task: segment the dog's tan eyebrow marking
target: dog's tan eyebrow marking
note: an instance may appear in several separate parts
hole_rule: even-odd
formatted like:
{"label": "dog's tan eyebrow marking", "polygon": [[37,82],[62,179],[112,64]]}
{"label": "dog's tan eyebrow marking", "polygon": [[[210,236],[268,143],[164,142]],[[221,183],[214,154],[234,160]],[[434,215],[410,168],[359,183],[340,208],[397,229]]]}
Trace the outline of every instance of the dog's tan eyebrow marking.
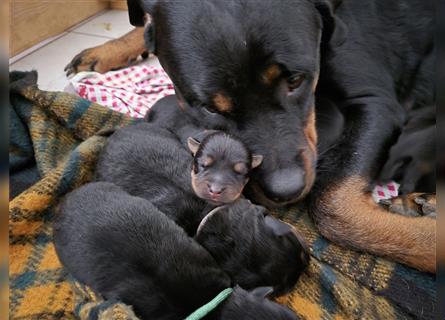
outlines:
{"label": "dog's tan eyebrow marking", "polygon": [[217,110],[221,112],[228,112],[232,110],[233,106],[233,104],[231,98],[220,92],[213,97],[213,102]]}
{"label": "dog's tan eyebrow marking", "polygon": [[266,69],[262,74],[262,78],[263,82],[267,85],[271,85],[281,74],[281,70],[279,66],[275,64],[273,64],[266,68]]}

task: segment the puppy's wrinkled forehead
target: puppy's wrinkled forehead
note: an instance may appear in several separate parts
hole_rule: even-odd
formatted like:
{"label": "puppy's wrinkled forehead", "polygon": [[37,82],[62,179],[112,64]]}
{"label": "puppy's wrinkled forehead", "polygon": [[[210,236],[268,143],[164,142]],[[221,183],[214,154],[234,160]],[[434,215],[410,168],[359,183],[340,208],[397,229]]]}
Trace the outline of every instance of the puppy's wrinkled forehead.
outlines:
{"label": "puppy's wrinkled forehead", "polygon": [[[291,71],[315,71],[318,65],[318,42],[321,26],[320,19],[312,3],[306,0],[282,1],[277,6],[276,1],[211,1],[174,1],[166,5],[167,14],[159,15],[168,19],[163,25],[162,36],[158,40],[162,48],[162,37],[170,37],[176,43],[169,42],[166,55],[162,58],[182,76],[177,82],[184,88],[180,88],[186,99],[214,105],[221,112],[231,111],[239,102],[234,99],[250,88],[257,88],[259,84],[265,85],[273,83],[274,79],[280,75],[279,66],[284,66]],[[190,34],[190,37],[175,37],[175,34]],[[187,43],[183,43],[183,39],[187,39]]]}
{"label": "puppy's wrinkled forehead", "polygon": [[234,138],[227,134],[223,133],[216,133],[209,136],[204,140],[200,149],[197,154],[197,157],[204,156],[210,156],[217,159],[221,159],[234,162],[239,161],[245,162],[250,161],[250,156],[249,152],[242,142]]}

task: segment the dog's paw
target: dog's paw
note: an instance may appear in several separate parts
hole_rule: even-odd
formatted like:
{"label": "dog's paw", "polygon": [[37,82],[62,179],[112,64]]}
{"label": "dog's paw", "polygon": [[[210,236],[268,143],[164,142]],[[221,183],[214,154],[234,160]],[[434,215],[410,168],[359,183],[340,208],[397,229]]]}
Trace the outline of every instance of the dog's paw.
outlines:
{"label": "dog's paw", "polygon": [[391,212],[408,216],[416,217],[423,216],[436,217],[436,194],[416,193],[409,193],[411,194],[404,195],[391,199],[382,200],[378,203]]}
{"label": "dog's paw", "polygon": [[127,47],[123,46],[122,43],[117,40],[112,40],[102,45],[84,50],[75,56],[69,64],[64,69],[67,76],[83,71],[93,71],[103,73],[128,66],[135,62],[139,56],[146,57],[148,56],[145,51],[137,48]]}
{"label": "dog's paw", "polygon": [[103,70],[98,70],[99,68],[96,69],[98,61],[103,59],[100,55],[100,50],[97,46],[93,48],[89,48],[82,51],[73,58],[70,63],[65,66],[64,70],[67,76],[83,71],[88,71],[107,72]]}

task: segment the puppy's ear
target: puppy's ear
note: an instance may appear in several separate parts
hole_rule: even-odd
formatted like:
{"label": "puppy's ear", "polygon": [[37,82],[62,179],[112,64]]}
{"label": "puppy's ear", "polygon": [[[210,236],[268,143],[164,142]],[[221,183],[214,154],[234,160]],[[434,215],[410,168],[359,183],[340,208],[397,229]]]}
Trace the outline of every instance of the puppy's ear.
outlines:
{"label": "puppy's ear", "polygon": [[187,140],[188,147],[190,151],[191,151],[194,156],[198,150],[200,146],[200,142],[197,140],[191,137],[190,136]]}
{"label": "puppy's ear", "polygon": [[273,287],[267,286],[269,287],[257,287],[250,291],[251,294],[256,297],[261,299],[265,298],[273,292]]}
{"label": "puppy's ear", "polygon": [[251,169],[253,169],[257,167],[261,164],[263,160],[263,156],[261,155],[254,155],[256,154],[252,155],[252,160]]}
{"label": "puppy's ear", "polygon": [[335,14],[335,9],[341,4],[342,0],[315,0],[315,7],[319,12],[322,18],[323,28],[321,44],[324,48],[328,46],[334,47],[339,46],[345,42],[347,34],[347,27]]}

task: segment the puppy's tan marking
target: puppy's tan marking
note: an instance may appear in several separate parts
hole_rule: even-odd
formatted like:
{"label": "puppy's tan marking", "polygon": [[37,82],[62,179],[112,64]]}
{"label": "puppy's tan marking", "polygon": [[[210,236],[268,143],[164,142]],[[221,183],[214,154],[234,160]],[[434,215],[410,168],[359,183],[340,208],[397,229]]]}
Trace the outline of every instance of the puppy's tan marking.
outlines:
{"label": "puppy's tan marking", "polygon": [[221,112],[228,112],[232,110],[233,106],[233,104],[231,98],[220,92],[213,97],[213,102],[217,110]]}
{"label": "puppy's tan marking", "polygon": [[204,158],[203,165],[205,167],[211,166],[214,162],[214,159],[212,157],[208,156]]}
{"label": "puppy's tan marking", "polygon": [[274,64],[272,65],[271,65],[263,72],[262,77],[263,83],[267,85],[271,85],[281,74],[281,70],[279,66],[275,64]]}
{"label": "puppy's tan marking", "polygon": [[316,209],[313,213],[315,220],[320,231],[325,237],[336,243],[381,256],[386,256],[390,259],[413,267],[420,270],[436,273],[436,220],[428,217],[408,217],[388,212],[374,202],[369,192],[365,192],[368,179],[360,176],[351,176],[332,186],[320,197],[316,201]]}

